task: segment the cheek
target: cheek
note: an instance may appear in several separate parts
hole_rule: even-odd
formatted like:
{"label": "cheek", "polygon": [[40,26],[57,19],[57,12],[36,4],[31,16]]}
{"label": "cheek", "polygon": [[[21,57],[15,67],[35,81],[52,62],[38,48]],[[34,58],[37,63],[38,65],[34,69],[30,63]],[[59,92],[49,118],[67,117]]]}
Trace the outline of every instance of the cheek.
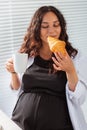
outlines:
{"label": "cheek", "polygon": [[57,31],[58,31],[59,35],[61,32],[61,27],[59,27]]}
{"label": "cheek", "polygon": [[56,31],[58,35],[58,39],[60,37],[61,31],[61,27],[56,30]]}
{"label": "cheek", "polygon": [[45,30],[41,30],[41,36],[42,36],[46,35],[47,31]]}
{"label": "cheek", "polygon": [[47,31],[45,30],[41,30],[40,37],[41,35],[41,39],[46,39],[47,33]]}

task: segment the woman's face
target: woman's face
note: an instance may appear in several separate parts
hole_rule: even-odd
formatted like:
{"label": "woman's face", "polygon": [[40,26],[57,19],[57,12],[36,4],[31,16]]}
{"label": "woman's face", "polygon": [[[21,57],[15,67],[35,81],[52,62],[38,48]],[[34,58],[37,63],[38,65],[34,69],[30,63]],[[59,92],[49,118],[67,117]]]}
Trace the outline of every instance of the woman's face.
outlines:
{"label": "woman's face", "polygon": [[49,12],[45,14],[42,21],[41,26],[40,36],[42,41],[42,44],[46,44],[45,43],[47,44],[47,37],[50,36],[54,37],[55,38],[59,38],[61,31],[61,29],[59,21],[56,15],[52,12]]}

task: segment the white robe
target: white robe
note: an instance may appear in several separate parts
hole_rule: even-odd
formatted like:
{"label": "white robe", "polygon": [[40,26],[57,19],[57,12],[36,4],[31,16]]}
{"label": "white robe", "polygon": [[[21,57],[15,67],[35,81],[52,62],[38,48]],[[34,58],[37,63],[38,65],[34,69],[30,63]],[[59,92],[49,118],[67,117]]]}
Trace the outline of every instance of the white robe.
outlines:
{"label": "white robe", "polygon": [[74,92],[70,91],[68,86],[68,82],[66,85],[66,94],[68,107],[70,116],[74,129],[75,130],[87,130],[87,123],[84,117],[84,116],[81,106],[84,102],[86,98],[87,92],[87,57],[82,57],[81,55],[77,55],[75,59],[73,60],[74,64],[75,65],[79,80],[76,86],[76,88]]}

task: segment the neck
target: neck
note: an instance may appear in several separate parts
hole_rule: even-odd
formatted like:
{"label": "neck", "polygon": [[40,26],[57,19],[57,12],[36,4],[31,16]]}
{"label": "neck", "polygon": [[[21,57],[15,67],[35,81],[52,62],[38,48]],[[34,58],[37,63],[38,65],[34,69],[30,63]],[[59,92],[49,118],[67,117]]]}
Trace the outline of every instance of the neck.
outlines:
{"label": "neck", "polygon": [[45,47],[44,49],[44,47],[40,49],[40,55],[42,58],[47,60],[51,58],[52,57],[52,53],[49,48]]}

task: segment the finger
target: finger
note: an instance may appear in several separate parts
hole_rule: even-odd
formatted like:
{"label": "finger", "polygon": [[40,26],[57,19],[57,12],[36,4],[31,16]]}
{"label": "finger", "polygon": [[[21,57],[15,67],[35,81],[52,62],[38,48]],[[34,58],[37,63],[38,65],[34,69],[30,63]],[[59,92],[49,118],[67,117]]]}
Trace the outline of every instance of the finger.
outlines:
{"label": "finger", "polygon": [[59,57],[60,57],[60,58],[62,61],[65,57],[65,55],[60,52],[57,52]]}
{"label": "finger", "polygon": [[61,69],[61,67],[59,67],[54,64],[53,65],[54,69],[58,71],[62,70]]}
{"label": "finger", "polygon": [[11,58],[7,60],[9,61],[8,62],[13,64],[13,59]]}
{"label": "finger", "polygon": [[13,68],[11,68],[8,67],[6,68],[8,72],[9,71],[11,73],[15,71]]}
{"label": "finger", "polygon": [[9,72],[13,72],[14,71],[14,67],[13,64],[9,63],[8,62],[5,66],[5,67]]}
{"label": "finger", "polygon": [[63,54],[62,56],[58,51],[56,54],[55,52],[55,56],[58,62],[62,62],[63,58]]}
{"label": "finger", "polygon": [[54,57],[52,58],[54,63],[53,66],[54,66],[56,70],[62,70],[63,66],[61,62],[58,62]]}
{"label": "finger", "polygon": [[8,62],[7,61],[6,66],[10,67],[13,67],[14,66],[13,63]]}
{"label": "finger", "polygon": [[9,61],[8,60],[5,64],[5,68],[7,66],[8,67],[12,67],[13,66],[13,62]]}
{"label": "finger", "polygon": [[52,57],[53,62],[58,66],[59,66],[59,62],[60,61],[56,60],[56,58]]}
{"label": "finger", "polygon": [[56,54],[55,53],[56,57],[55,59],[53,56],[53,60],[56,65],[59,66],[63,65],[63,60]]}

